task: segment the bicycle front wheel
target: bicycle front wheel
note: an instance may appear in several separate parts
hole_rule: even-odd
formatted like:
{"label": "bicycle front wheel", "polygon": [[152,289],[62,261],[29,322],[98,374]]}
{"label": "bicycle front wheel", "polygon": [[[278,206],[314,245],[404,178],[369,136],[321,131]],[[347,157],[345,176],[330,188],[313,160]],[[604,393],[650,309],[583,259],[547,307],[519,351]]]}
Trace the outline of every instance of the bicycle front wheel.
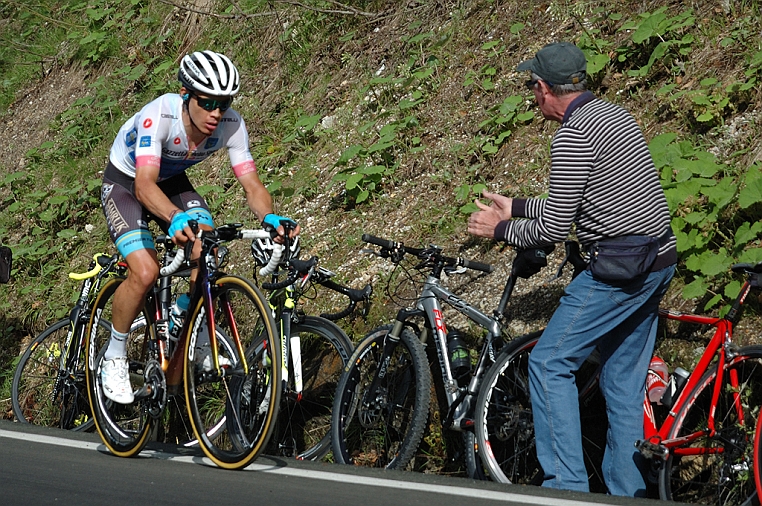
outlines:
{"label": "bicycle front wheel", "polygon": [[86,431],[93,427],[92,417],[85,384],[85,353],[81,341],[84,328],[77,329],[72,335],[71,321],[68,317],[54,323],[37,336],[27,348],[19,361],[15,371],[12,383],[12,409],[19,422],[42,426],[56,427],[76,431]]}
{"label": "bicycle front wheel", "polygon": [[[403,469],[410,463],[420,444],[428,414],[430,397],[431,379],[423,345],[409,329],[405,328],[389,357],[383,357],[384,345],[392,326],[387,325],[370,332],[358,346],[350,358],[348,366],[340,379],[334,403],[332,425],[332,445],[334,458],[337,463],[392,469]],[[378,373],[381,364],[386,365],[382,375]]]}
{"label": "bicycle front wheel", "polygon": [[[662,499],[701,504],[717,504],[730,506],[759,504],[756,492],[755,477],[760,471],[758,462],[754,462],[755,430],[762,404],[762,346],[748,346],[740,349],[725,367],[719,396],[716,406],[711,405],[716,379],[716,368],[706,372],[678,412],[669,439],[679,438],[694,435],[688,443],[671,449],[670,455],[661,470],[659,478],[659,491]],[[714,409],[715,434],[707,434],[707,425],[712,409]]]}
{"label": "bicycle front wheel", "polygon": [[298,323],[292,323],[289,340],[290,353],[289,376],[282,397],[274,435],[265,453],[305,460],[316,460],[322,458],[330,449],[330,433],[333,403],[339,379],[352,351],[352,343],[345,333],[331,321],[319,317],[307,316]]}
{"label": "bicycle front wheel", "polygon": [[217,361],[220,371],[214,367],[214,357],[210,356],[213,345],[204,349],[204,343],[208,341],[209,325],[202,300],[191,312],[191,337],[187,341],[185,353],[186,363],[184,376],[186,401],[191,424],[200,447],[215,464],[226,469],[243,468],[256,458],[265,448],[272,433],[279,406],[281,390],[279,342],[274,331],[274,322],[264,298],[259,290],[247,280],[233,276],[225,276],[214,283],[211,289],[214,326],[234,343],[240,342],[249,369],[245,372],[238,346],[228,347],[217,343]]}
{"label": "bicycle front wheel", "polygon": [[517,338],[508,344],[484,377],[477,401],[475,416],[475,431],[479,455],[491,480],[502,483],[529,484],[540,485],[543,479],[543,472],[536,456],[534,427],[529,388],[528,365],[529,355],[540,337],[538,333]]}
{"label": "bicycle front wheel", "polygon": [[[92,317],[88,325],[85,342],[87,354],[86,381],[88,394],[96,428],[108,449],[116,455],[123,457],[133,456],[140,452],[147,442],[151,431],[152,418],[149,414],[148,403],[150,399],[138,400],[128,405],[116,403],[107,398],[103,391],[100,374],[103,357],[111,337],[112,305],[114,293],[125,278],[115,278],[109,280],[98,293],[93,305]],[[133,324],[127,339],[127,356],[132,387],[135,391],[143,384],[146,370],[156,357],[150,351],[149,343],[155,340],[153,324],[149,326],[145,311],[141,311]]]}

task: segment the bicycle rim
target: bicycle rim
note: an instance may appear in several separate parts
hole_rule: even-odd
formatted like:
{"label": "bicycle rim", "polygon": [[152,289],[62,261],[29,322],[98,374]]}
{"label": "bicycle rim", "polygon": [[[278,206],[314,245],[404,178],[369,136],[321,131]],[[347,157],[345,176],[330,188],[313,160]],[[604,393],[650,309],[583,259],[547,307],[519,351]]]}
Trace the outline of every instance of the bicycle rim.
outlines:
{"label": "bicycle rim", "polygon": [[[88,325],[86,340],[86,347],[88,359],[86,370],[87,388],[96,428],[105,444],[112,453],[122,457],[134,456],[146,445],[153,421],[143,401],[137,401],[129,405],[116,403],[106,398],[103,392],[100,376],[101,363],[110,337],[110,324],[105,325],[100,322],[110,322],[112,313],[112,300],[114,292],[124,279],[117,278],[108,281],[100,290],[94,303],[92,317]],[[147,319],[141,312],[133,325],[127,340],[127,356],[133,390],[140,388],[144,380],[144,371],[151,357],[148,344],[153,338],[154,326],[146,324]]]}
{"label": "bicycle rim", "polygon": [[428,415],[431,380],[423,346],[409,329],[403,330],[400,341],[390,357],[384,377],[379,379],[375,392],[368,392],[380,363],[386,337],[392,326],[385,326],[372,331],[357,347],[350,359],[349,365],[340,380],[334,404],[332,426],[332,448],[336,462],[358,466],[403,469],[411,462],[421,440]]}
{"label": "bicycle rim", "polygon": [[218,466],[229,469],[245,467],[263,451],[271,434],[280,398],[280,372],[278,367],[280,354],[272,317],[259,290],[243,278],[228,276],[218,280],[212,288],[213,308],[217,327],[232,339],[238,334],[250,370],[245,374],[236,348],[234,356],[224,356],[228,352],[224,346],[218,346],[219,361],[227,359],[229,363],[221,376],[214,370],[206,370],[201,363],[196,361],[197,353],[194,345],[200,341],[199,331],[207,327],[203,305],[200,301],[192,315],[191,339],[187,340],[185,376],[185,389],[188,412],[199,445],[207,456]]}
{"label": "bicycle rim", "polygon": [[[274,431],[266,452],[268,454],[307,460],[316,460],[322,458],[330,449],[330,433],[333,403],[338,381],[348,361],[352,348],[352,343],[343,331],[331,321],[317,317],[307,316],[300,322],[291,325],[290,347],[291,361],[289,365],[289,378],[281,398],[280,409]],[[296,342],[299,343],[301,374],[301,390],[297,387],[293,360]]]}
{"label": "bicycle rim", "polygon": [[475,418],[476,438],[479,450],[479,455],[492,481],[503,483],[528,484],[542,484],[543,473],[536,456],[533,420],[529,389],[528,366],[529,354],[540,336],[532,334],[512,341],[486,374],[478,397]]}
{"label": "bicycle rim", "polygon": [[[673,448],[660,473],[659,480],[660,495],[663,499],[701,504],[738,505],[755,505],[759,503],[756,493],[754,473],[758,470],[753,460],[755,430],[762,401],[762,347],[751,346],[741,349],[725,368],[721,389],[715,412],[715,426],[717,434],[713,437],[703,436],[679,448]],[[706,428],[716,374],[716,370],[709,370],[700,380],[677,415],[670,439],[700,431]],[[730,385],[731,374],[737,374],[739,386],[737,390]],[[685,455],[691,451],[698,454]]]}
{"label": "bicycle rim", "polygon": [[86,390],[84,364],[84,351],[79,342],[72,342],[68,358],[66,354],[66,343],[70,328],[70,318],[65,318],[51,325],[35,338],[25,351],[16,368],[12,384],[12,409],[19,422],[42,426],[56,427],[68,430],[85,431],[93,427],[92,417]]}

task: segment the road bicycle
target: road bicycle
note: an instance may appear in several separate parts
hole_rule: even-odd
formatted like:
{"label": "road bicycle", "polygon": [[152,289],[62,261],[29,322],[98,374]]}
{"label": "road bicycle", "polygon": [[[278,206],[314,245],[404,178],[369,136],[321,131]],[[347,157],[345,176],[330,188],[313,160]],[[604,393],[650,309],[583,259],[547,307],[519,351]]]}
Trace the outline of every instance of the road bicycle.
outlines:
{"label": "road bicycle", "polygon": [[[505,340],[504,313],[518,277],[528,277],[539,271],[546,261],[546,251],[541,249],[526,250],[519,262],[514,262],[499,304],[492,316],[487,315],[441,285],[442,273],[450,275],[463,272],[467,269],[488,273],[493,269],[487,264],[443,255],[441,248],[433,246],[421,249],[365,234],[362,239],[381,248],[377,254],[399,265],[407,254],[418,260],[415,269],[425,275],[425,280],[415,299],[414,306],[399,311],[393,324],[374,329],[357,345],[339,382],[334,403],[332,425],[332,440],[333,456],[338,463],[395,469],[406,468],[413,458],[420,444],[429,412],[431,381],[431,369],[440,369],[441,375],[434,374],[442,428],[462,433],[466,474],[477,478],[481,476],[480,464],[473,441],[473,410],[483,377]],[[448,348],[448,333],[441,303],[447,304],[482,328],[486,333],[472,373],[455,377]],[[423,327],[413,322],[415,318],[423,318]],[[434,347],[426,344],[433,339]]]}
{"label": "road bicycle", "polygon": [[[50,325],[31,342],[22,355],[16,367],[12,383],[12,407],[14,415],[19,422],[85,432],[94,426],[85,386],[85,330],[90,319],[93,300],[103,281],[115,276],[124,274],[126,265],[118,261],[118,256],[108,256],[104,254],[95,254],[86,273],[69,273],[69,278],[82,282],[78,298],[68,316]],[[100,323],[110,332],[110,324],[105,320]]]}
{"label": "road bicycle", "polygon": [[[281,374],[283,386],[279,413],[269,445],[264,453],[306,460],[322,459],[330,449],[330,425],[334,396],[339,378],[353,349],[353,343],[342,329],[333,322],[353,313],[358,303],[363,302],[363,310],[367,313],[373,288],[368,284],[362,289],[353,289],[331,280],[334,274],[318,265],[318,257],[313,256],[307,260],[298,260],[298,237],[294,246],[286,239],[279,269],[272,274],[272,281],[262,283],[262,287],[269,291],[269,301],[281,339]],[[319,316],[306,315],[298,306],[299,301],[309,293],[315,292],[318,284],[346,296],[350,303],[342,310],[335,313],[324,313]],[[262,240],[252,242],[252,253],[260,266],[268,260],[271,247]],[[286,279],[278,281],[281,273],[286,273]]]}
{"label": "road bicycle", "polygon": [[[201,245],[200,259],[186,262],[191,252],[184,249],[175,250],[169,237],[158,239],[165,249],[158,283],[147,295],[141,314],[147,323],[144,328],[128,336],[127,350],[131,382],[135,390],[135,401],[129,405],[114,403],[104,396],[100,378],[100,368],[110,335],[99,323],[101,319],[111,320],[113,293],[125,278],[109,279],[96,296],[86,338],[87,359],[86,376],[87,388],[96,428],[107,448],[116,455],[124,457],[134,456],[146,445],[154,424],[161,422],[169,397],[184,395],[189,421],[194,437],[206,456],[221,468],[237,469],[248,465],[266,446],[274,424],[281,392],[280,369],[272,365],[280,363],[280,350],[273,319],[265,298],[256,286],[246,279],[227,274],[222,269],[228,251],[223,243],[237,239],[255,239],[270,234],[263,230],[244,230],[241,224],[228,224],[211,231],[199,231],[196,236]],[[172,277],[181,267],[196,268],[198,273],[187,314],[176,341],[170,338],[168,323],[171,300]],[[263,273],[272,272],[280,256],[280,252],[273,255],[273,264],[263,268]]]}
{"label": "road bicycle", "polygon": [[[739,346],[733,342],[733,330],[741,317],[744,302],[752,289],[758,289],[762,264],[734,264],[732,271],[746,276],[741,291],[724,317],[712,317],[660,309],[659,318],[715,329],[697,364],[681,391],[670,391],[672,401],[659,416],[644,390],[644,440],[632,443],[651,463],[651,475],[658,485],[658,494],[661,499],[692,503],[732,505],[758,504],[755,482],[760,473],[755,453],[759,451],[760,439],[754,437],[762,399],[762,345]],[[538,332],[516,340],[505,347],[497,361],[485,377],[476,408],[476,436],[484,466],[493,480],[506,483],[538,484],[542,483],[542,471],[536,459],[527,367],[528,356],[542,333]],[[583,408],[596,392],[599,367],[595,353],[577,374],[583,427],[588,418],[600,417],[602,413]],[[592,469],[591,455],[603,452],[585,439],[586,464]]]}

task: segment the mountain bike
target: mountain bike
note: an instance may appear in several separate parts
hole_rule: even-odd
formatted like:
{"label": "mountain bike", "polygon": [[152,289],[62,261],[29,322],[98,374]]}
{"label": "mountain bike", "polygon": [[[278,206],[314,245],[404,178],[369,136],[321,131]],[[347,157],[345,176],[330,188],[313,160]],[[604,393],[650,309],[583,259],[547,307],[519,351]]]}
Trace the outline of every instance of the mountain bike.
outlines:
{"label": "mountain bike", "polygon": [[[413,307],[400,309],[393,323],[373,330],[358,344],[339,382],[334,403],[332,425],[332,445],[334,458],[338,463],[395,469],[405,468],[411,461],[420,444],[429,411],[431,380],[430,362],[425,349],[431,350],[432,368],[441,370],[441,375],[435,375],[435,382],[442,384],[435,390],[443,428],[462,433],[466,471],[470,477],[481,477],[480,464],[473,441],[473,410],[483,377],[507,337],[504,328],[505,310],[518,277],[529,277],[546,264],[546,249],[525,250],[520,262],[514,262],[499,304],[492,316],[485,314],[441,285],[441,274],[455,275],[468,269],[488,273],[493,269],[487,264],[443,255],[440,247],[432,246],[421,249],[364,234],[362,240],[381,247],[377,254],[399,265],[407,254],[418,261],[414,268],[426,277],[415,299]],[[455,377],[448,349],[448,333],[442,308],[443,301],[487,332],[472,373]],[[423,318],[423,327],[413,322],[417,318]],[[433,340],[434,346],[424,344]]]}
{"label": "mountain bike", "polygon": [[[741,347],[733,343],[733,330],[740,319],[744,302],[752,289],[758,289],[762,264],[734,264],[731,271],[745,275],[745,282],[725,317],[712,317],[660,309],[659,318],[715,329],[698,362],[681,390],[669,391],[671,399],[662,420],[658,420],[644,387],[644,439],[632,443],[652,464],[652,474],[658,482],[658,494],[661,499],[693,503],[733,505],[758,504],[755,482],[760,472],[755,456],[759,451],[760,440],[754,437],[762,399],[762,346],[753,345]],[[507,345],[485,378],[476,406],[476,434],[483,462],[493,480],[507,483],[538,484],[542,483],[542,471],[535,456],[534,433],[528,386],[527,360],[541,332],[514,341]],[[597,392],[598,366],[595,353],[577,374],[581,407]],[[586,417],[597,414],[580,408],[584,426]],[[585,451],[597,452],[587,442],[582,441]]]}
{"label": "mountain bike", "polygon": [[[353,349],[353,343],[342,329],[333,322],[353,313],[357,304],[362,301],[364,312],[368,309],[372,292],[370,284],[359,291],[337,283],[331,279],[335,275],[330,271],[318,266],[318,257],[313,256],[307,260],[297,260],[298,250],[285,239],[284,255],[277,271],[272,274],[272,282],[265,282],[260,286],[269,291],[269,301],[281,340],[281,374],[283,386],[279,413],[270,443],[264,453],[306,460],[319,460],[330,451],[330,428],[334,395],[339,378]],[[349,303],[343,310],[333,314],[324,313],[319,316],[306,315],[298,307],[298,303],[308,292],[315,291],[316,285],[321,285],[348,297]],[[260,265],[267,261],[269,248],[260,241],[252,242],[253,255]],[[286,279],[278,282],[278,275],[286,272]]]}
{"label": "mountain bike", "polygon": [[[191,252],[181,248],[174,252],[170,237],[161,237],[165,252],[156,286],[147,294],[142,314],[146,322],[144,329],[129,334],[127,348],[131,383],[136,390],[134,403],[127,405],[115,403],[104,396],[100,378],[100,367],[111,334],[98,324],[101,319],[110,319],[113,293],[125,278],[109,279],[96,296],[86,338],[87,357],[86,381],[96,427],[106,447],[115,455],[126,457],[137,455],[146,443],[153,425],[160,421],[169,397],[184,394],[189,420],[194,436],[205,455],[221,468],[236,469],[248,465],[266,446],[272,431],[280,397],[280,369],[272,365],[280,363],[280,351],[272,317],[264,297],[255,285],[243,278],[226,274],[222,269],[227,251],[223,243],[237,239],[254,239],[270,233],[262,230],[243,230],[241,224],[228,224],[211,231],[198,231],[196,240],[202,242],[200,259],[186,262]],[[176,341],[170,338],[168,322],[171,299],[171,278],[181,267],[196,268],[198,273],[188,312]],[[280,256],[273,254],[274,263],[262,270],[274,269]]]}
{"label": "mountain bike", "polygon": [[[112,277],[124,274],[127,265],[118,262],[118,256],[108,256],[104,254],[95,254],[86,273],[69,273],[69,278],[82,282],[78,298],[68,316],[52,324],[36,337],[28,346],[17,364],[12,383],[12,410],[18,421],[35,425],[57,427],[68,430],[85,431],[94,427],[85,386],[85,330],[90,319],[93,300],[103,281]],[[110,332],[110,324],[105,320],[100,323]]]}

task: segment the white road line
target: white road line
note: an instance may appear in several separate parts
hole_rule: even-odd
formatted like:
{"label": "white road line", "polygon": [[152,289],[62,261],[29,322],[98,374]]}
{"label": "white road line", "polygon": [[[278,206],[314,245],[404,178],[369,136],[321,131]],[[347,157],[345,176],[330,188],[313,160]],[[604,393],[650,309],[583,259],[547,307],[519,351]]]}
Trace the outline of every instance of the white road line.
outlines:
{"label": "white road line", "polygon": [[[246,467],[245,471],[265,472],[284,476],[306,478],[334,482],[418,491],[490,500],[515,502],[543,506],[589,506],[590,502],[534,496],[455,486],[426,484],[390,479],[366,477],[339,473],[282,467],[255,463]],[[0,437],[53,445],[106,452],[107,448],[101,443],[83,442],[48,436],[14,432],[0,429]],[[143,450],[139,456],[188,463],[198,463],[200,459],[210,466],[214,465],[208,458],[181,456],[155,450]],[[596,505],[607,506],[604,502],[595,502]]]}

